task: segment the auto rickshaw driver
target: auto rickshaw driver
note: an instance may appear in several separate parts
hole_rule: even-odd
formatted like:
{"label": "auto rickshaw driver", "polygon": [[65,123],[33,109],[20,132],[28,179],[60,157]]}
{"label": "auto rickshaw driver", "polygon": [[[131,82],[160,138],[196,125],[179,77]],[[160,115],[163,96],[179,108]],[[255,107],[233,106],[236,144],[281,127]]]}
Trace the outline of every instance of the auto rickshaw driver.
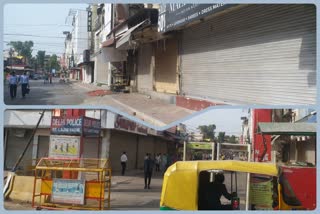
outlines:
{"label": "auto rickshaw driver", "polygon": [[222,195],[231,202],[232,198],[237,194],[235,193],[230,194],[229,192],[228,192],[224,183],[225,178],[223,174],[222,173],[218,173],[216,174],[215,175],[214,182],[210,185],[210,189],[209,192],[210,192],[208,200],[209,200],[209,204],[211,205],[210,210],[232,210],[233,208],[231,204],[231,203],[226,205],[222,204],[220,200],[220,199]]}

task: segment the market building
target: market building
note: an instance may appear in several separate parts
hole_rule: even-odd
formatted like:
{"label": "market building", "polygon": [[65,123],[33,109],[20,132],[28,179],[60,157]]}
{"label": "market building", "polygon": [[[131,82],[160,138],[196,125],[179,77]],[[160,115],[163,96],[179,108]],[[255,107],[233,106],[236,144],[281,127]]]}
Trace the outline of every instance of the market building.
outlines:
{"label": "market building", "polygon": [[[177,141],[174,137],[174,133],[159,132],[137,123],[122,116],[105,110],[68,110],[47,110],[44,115],[28,149],[20,165],[20,170],[26,173],[31,173],[31,170],[40,158],[49,156],[50,137],[57,134],[55,130],[60,130],[57,123],[53,124],[53,118],[72,119],[80,119],[84,117],[95,120],[99,120],[101,124],[101,129],[99,137],[85,137],[83,143],[82,158],[109,158],[113,172],[121,170],[120,157],[123,151],[126,151],[129,160],[127,167],[129,170],[134,169],[142,169],[145,153],[155,154],[160,153],[175,154]],[[4,118],[4,170],[11,169],[22,152],[31,136],[40,116],[40,110],[6,110]]]}

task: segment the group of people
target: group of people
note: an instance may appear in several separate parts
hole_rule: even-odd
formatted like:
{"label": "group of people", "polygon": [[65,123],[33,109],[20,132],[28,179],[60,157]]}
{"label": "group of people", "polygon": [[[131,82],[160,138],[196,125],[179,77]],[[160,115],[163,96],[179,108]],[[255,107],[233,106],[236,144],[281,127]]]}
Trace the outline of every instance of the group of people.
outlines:
{"label": "group of people", "polygon": [[10,76],[8,78],[10,91],[10,95],[11,99],[15,99],[17,95],[17,88],[20,84],[21,86],[21,90],[22,98],[25,98],[26,94],[28,94],[30,89],[29,81],[29,77],[26,72],[19,76],[16,75],[15,72],[11,72]]}
{"label": "group of people", "polygon": [[[144,158],[144,168],[143,166],[144,172],[144,180],[145,184],[144,189],[150,189],[150,185],[154,167],[155,165],[155,171],[158,172],[165,172],[168,167],[169,166],[176,161],[175,158],[168,155],[159,153],[153,157],[150,153],[146,153],[145,157]],[[125,172],[127,164],[128,158],[126,152],[123,152],[120,158],[121,166],[122,168],[121,175],[125,175]]]}
{"label": "group of people", "polygon": [[48,83],[52,84],[52,79],[53,75],[49,72],[48,72],[44,74],[44,84]]}

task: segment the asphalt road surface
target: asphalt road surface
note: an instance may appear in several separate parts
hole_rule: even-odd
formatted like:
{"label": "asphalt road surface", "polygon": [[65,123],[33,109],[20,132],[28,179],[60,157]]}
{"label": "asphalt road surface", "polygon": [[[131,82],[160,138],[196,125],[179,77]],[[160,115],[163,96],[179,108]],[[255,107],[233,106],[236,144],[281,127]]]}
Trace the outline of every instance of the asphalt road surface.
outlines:
{"label": "asphalt road surface", "polygon": [[84,100],[89,96],[85,93],[89,91],[88,89],[79,87],[75,88],[73,84],[69,83],[59,83],[59,79],[54,79],[52,84],[46,83],[45,85],[43,80],[30,80],[30,92],[23,100],[21,92],[21,86],[18,86],[17,92],[17,96],[15,99],[11,99],[8,84],[5,84],[4,91],[4,100],[5,104],[10,105],[75,105],[82,104]]}

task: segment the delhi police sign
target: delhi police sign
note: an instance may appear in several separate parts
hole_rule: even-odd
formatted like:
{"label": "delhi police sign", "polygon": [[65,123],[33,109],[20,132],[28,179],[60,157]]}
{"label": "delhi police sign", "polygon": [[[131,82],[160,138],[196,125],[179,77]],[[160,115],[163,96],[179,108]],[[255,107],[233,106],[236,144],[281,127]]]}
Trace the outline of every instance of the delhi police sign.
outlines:
{"label": "delhi police sign", "polygon": [[52,117],[51,126],[51,134],[58,135],[74,135],[93,136],[99,136],[101,127],[101,121],[97,119],[80,116],[71,116],[67,117]]}

